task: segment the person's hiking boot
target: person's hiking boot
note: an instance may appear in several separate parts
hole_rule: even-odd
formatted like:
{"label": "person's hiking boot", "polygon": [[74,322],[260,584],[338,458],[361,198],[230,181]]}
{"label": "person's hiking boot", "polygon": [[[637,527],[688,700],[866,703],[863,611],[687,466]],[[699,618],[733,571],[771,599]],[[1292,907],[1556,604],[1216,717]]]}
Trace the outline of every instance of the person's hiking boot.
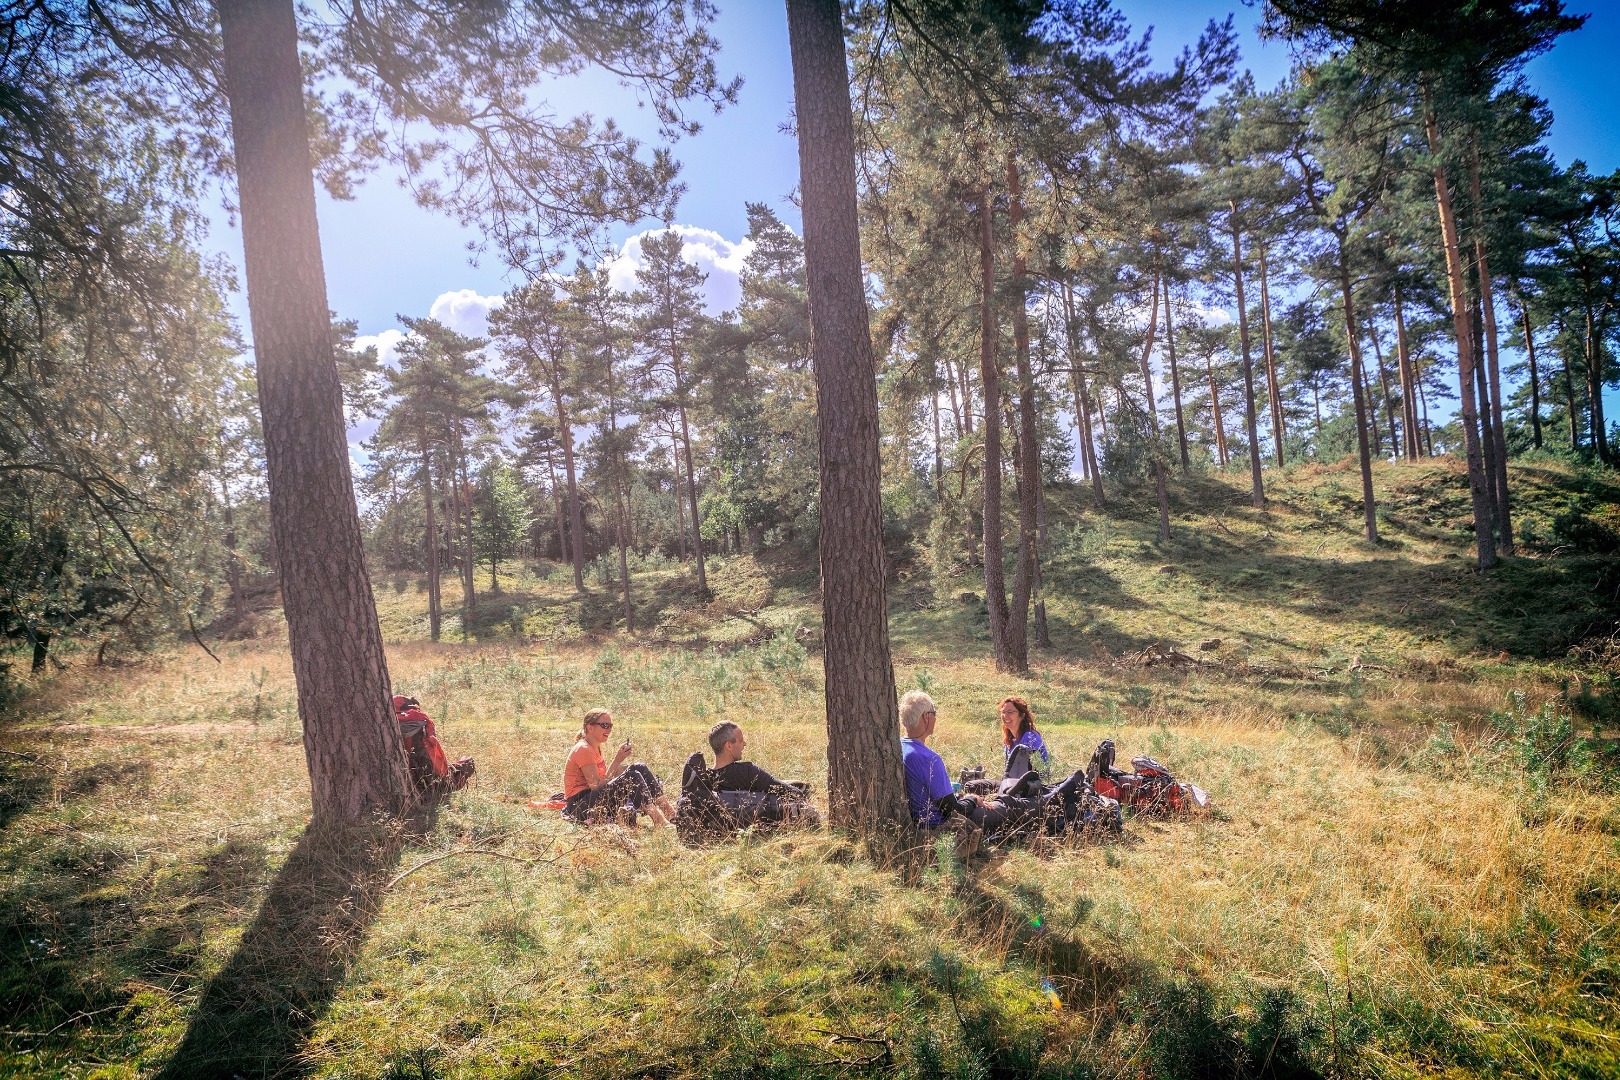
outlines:
{"label": "person's hiking boot", "polygon": [[979,851],[983,836],[983,831],[977,824],[966,823],[964,827],[956,831],[954,843],[954,855],[958,862],[965,865],[970,862]]}

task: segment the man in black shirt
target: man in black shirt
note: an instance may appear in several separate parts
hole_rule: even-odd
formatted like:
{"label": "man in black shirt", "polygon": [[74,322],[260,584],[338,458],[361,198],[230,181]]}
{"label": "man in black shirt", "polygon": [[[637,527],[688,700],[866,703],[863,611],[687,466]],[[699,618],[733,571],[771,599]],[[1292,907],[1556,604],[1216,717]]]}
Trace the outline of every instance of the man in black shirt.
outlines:
{"label": "man in black shirt", "polygon": [[710,774],[714,791],[739,791],[774,794],[801,801],[807,796],[809,784],[802,782],[785,782],[778,780],[759,766],[741,759],[747,744],[742,728],[734,722],[724,721],[711,728],[708,739],[715,756],[715,765]]}

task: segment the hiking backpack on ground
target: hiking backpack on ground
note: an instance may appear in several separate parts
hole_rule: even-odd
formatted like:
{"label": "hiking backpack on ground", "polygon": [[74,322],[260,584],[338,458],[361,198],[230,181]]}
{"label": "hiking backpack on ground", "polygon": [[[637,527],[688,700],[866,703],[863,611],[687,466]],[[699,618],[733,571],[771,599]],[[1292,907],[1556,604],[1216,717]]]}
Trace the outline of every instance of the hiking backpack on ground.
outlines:
{"label": "hiking backpack on ground", "polygon": [[1179,812],[1204,810],[1210,806],[1210,796],[1196,785],[1177,781],[1164,766],[1149,756],[1138,756],[1132,759],[1133,772],[1125,772],[1114,767],[1116,749],[1112,740],[1105,739],[1100,742],[1087,769],[1087,776],[1098,794],[1111,798],[1139,812]]}
{"label": "hiking backpack on ground", "polygon": [[421,708],[417,699],[395,695],[393,702],[396,717],[400,725],[400,733],[407,751],[412,779],[418,789],[425,793],[445,793],[461,790],[475,775],[475,763],[471,757],[463,757],[454,762],[449,761],[436,735],[433,722]]}

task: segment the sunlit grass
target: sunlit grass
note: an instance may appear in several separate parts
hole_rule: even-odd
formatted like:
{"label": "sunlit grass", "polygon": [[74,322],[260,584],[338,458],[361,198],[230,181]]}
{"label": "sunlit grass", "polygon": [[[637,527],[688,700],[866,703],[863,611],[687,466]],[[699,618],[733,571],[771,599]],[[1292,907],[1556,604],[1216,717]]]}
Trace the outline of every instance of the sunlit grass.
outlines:
{"label": "sunlit grass", "polygon": [[[406,574],[377,582],[395,688],[421,698],[451,753],[476,756],[480,778],[416,834],[386,833],[328,853],[304,836],[308,794],[290,670],[280,636],[218,645],[219,665],[191,644],[122,668],[79,664],[38,681],[6,716],[0,788],[0,1073],[127,1077],[153,1073],[226,1021],[277,1069],[333,1076],[847,1074],[942,1076],[1616,1076],[1620,1064],[1620,795],[1601,746],[1580,738],[1602,709],[1571,716],[1571,695],[1609,690],[1611,673],[1477,640],[1519,618],[1460,565],[1453,540],[1402,536],[1403,588],[1384,580],[1390,554],[1284,504],[1336,497],[1301,469],[1275,481],[1269,520],[1233,504],[1206,541],[1163,552],[1124,518],[1079,517],[1076,560],[1050,583],[1063,634],[1026,680],[997,676],[974,637],[974,606],[895,604],[899,685],[926,687],[942,707],[937,746],[951,766],[1001,761],[993,707],[1008,692],[1031,700],[1061,773],[1084,765],[1100,737],[1157,758],[1214,793],[1219,811],[1204,820],[1131,820],[1125,843],[1009,852],[966,870],[945,851],[919,877],[877,865],[838,835],[802,832],[683,850],[669,832],[579,829],[527,803],[558,790],[562,758],[586,708],[608,706],[645,761],[669,781],[718,719],[746,724],[753,758],[783,776],[825,780],[825,735],[812,580],[766,559],[715,560],[716,596],[693,607],[655,606],[690,589],[674,566],[647,572],[648,620],[635,639],[578,625],[582,605],[612,606],[600,584],[582,601],[565,570],[514,566],[497,601],[562,612],[558,634],[493,620],[482,633],[426,644],[422,583]],[[317,905],[282,949],[265,909],[308,875]],[[1442,467],[1392,476],[1421,490],[1413,521],[1443,513]],[[1147,640],[1176,643],[1203,664],[1143,668],[1127,658]],[[1400,613],[1445,604],[1457,628]],[[1207,490],[1182,515],[1214,520]],[[1558,593],[1534,612],[1551,634]],[[267,964],[276,985],[241,984]]]}

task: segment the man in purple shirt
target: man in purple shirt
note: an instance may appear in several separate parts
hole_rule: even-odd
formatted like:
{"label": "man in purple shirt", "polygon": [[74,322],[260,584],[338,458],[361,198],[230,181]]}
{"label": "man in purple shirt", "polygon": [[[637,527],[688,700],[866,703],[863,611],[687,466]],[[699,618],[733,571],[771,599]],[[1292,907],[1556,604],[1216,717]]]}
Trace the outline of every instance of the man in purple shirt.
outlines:
{"label": "man in purple shirt", "polygon": [[925,692],[914,690],[904,695],[899,704],[900,719],[904,734],[901,741],[908,800],[913,817],[920,828],[930,830],[951,827],[957,829],[956,852],[959,859],[968,860],[975,853],[985,832],[993,832],[1009,822],[1010,814],[1000,802],[977,795],[956,794],[941,757],[926,745],[926,739],[933,734],[937,720],[936,705]]}
{"label": "man in purple shirt", "polygon": [[944,823],[945,815],[941,803],[952,798],[954,791],[947,769],[939,755],[926,745],[926,739],[933,733],[937,717],[935,704],[927,693],[914,689],[903,696],[899,706],[900,718],[904,735],[901,740],[905,780],[909,805],[915,821],[922,828],[938,828]]}

